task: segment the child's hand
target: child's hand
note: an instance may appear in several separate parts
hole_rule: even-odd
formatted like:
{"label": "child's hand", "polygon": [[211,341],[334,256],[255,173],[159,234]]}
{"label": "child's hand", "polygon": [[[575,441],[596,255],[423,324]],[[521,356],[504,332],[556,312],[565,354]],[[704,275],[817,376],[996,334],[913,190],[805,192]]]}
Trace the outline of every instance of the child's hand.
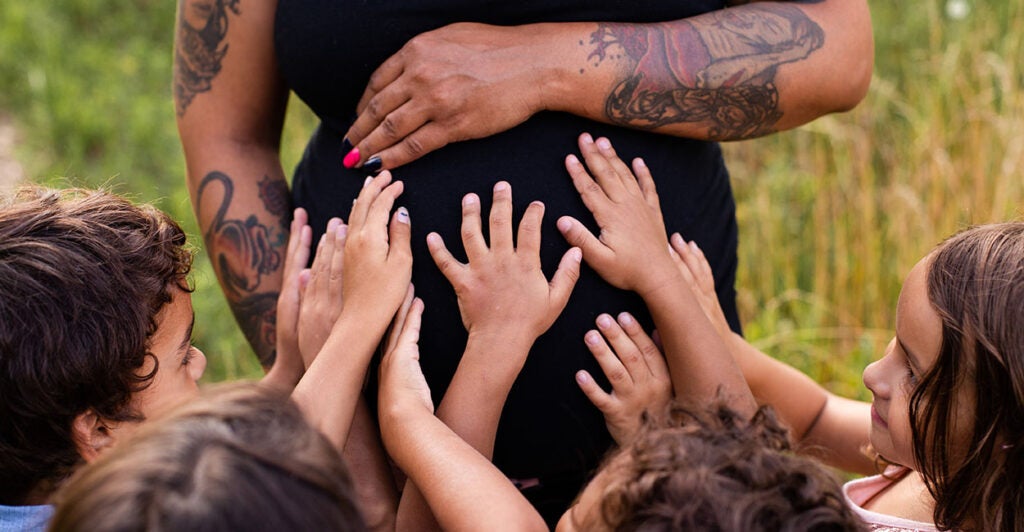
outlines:
{"label": "child's hand", "polygon": [[643,296],[679,274],[669,254],[663,218],[653,179],[642,159],[634,159],[633,166],[636,177],[616,154],[609,141],[603,137],[594,142],[588,134],[582,134],[578,144],[593,178],[573,154],[566,158],[566,167],[584,203],[593,214],[600,229],[600,238],[596,237],[578,220],[567,216],[560,218],[557,225],[569,243],[582,249],[586,261],[609,283],[620,288],[634,291]]}
{"label": "child's hand", "polygon": [[276,327],[275,337],[276,355],[274,365],[268,375],[273,374],[275,380],[280,379],[279,383],[284,386],[294,386],[307,367],[303,360],[300,347],[298,328],[300,309],[302,279],[308,276],[305,266],[308,260],[312,235],[310,228],[307,224],[308,219],[305,209],[297,208],[294,212],[285,259],[282,286],[277,302]]}
{"label": "child's hand", "polygon": [[338,218],[331,218],[328,223],[326,229],[319,242],[314,260],[304,287],[299,317],[299,345],[307,369],[325,343],[341,311],[342,267],[343,251],[348,227]]}
{"label": "child's hand", "polygon": [[690,287],[705,314],[723,339],[727,339],[727,345],[732,332],[722,309],[715,290],[714,279],[712,270],[702,251],[693,241],[687,243],[679,233],[674,233],[670,240],[673,251],[673,256],[684,279]]}
{"label": "child's hand", "polygon": [[[613,387],[612,393],[607,393],[598,385],[587,371],[581,369],[576,375],[577,383],[588,398],[604,415],[609,431],[619,446],[627,442],[638,432],[644,411],[658,412],[672,399],[672,384],[664,357],[636,320],[627,313],[621,313],[617,323],[607,314],[600,315],[596,321],[601,333],[592,329],[585,334],[585,342]],[[611,342],[611,349],[603,338]]]}
{"label": "child's hand", "polygon": [[389,215],[396,199],[404,191],[401,181],[392,183],[390,172],[384,171],[374,178],[369,178],[354,204],[349,219],[342,266],[342,311],[357,316],[382,333],[401,304],[411,279],[412,256],[410,246],[410,216],[404,207],[399,207],[389,221]]}
{"label": "child's hand", "polygon": [[489,222],[490,248],[484,238],[481,227],[481,210],[479,198],[474,194],[467,194],[463,200],[462,238],[469,264],[463,264],[452,257],[439,234],[431,233],[427,238],[428,247],[438,267],[455,289],[463,322],[470,336],[500,334],[507,338],[526,341],[526,348],[552,324],[565,306],[578,278],[581,254],[579,249],[571,248],[563,257],[550,283],[541,269],[539,254],[544,204],[536,201],[531,203],[524,214],[518,230],[517,247],[513,244],[512,217],[512,189],[507,182],[495,184]]}
{"label": "child's hand", "polygon": [[[422,314],[424,307],[422,300],[415,298],[410,284],[405,299],[395,318],[389,338],[386,352],[380,364],[379,407],[384,412],[393,412],[389,409],[421,408],[428,414],[433,414],[433,405],[429,388],[426,382],[419,364],[418,341]],[[380,420],[385,423],[390,417],[382,415]]]}

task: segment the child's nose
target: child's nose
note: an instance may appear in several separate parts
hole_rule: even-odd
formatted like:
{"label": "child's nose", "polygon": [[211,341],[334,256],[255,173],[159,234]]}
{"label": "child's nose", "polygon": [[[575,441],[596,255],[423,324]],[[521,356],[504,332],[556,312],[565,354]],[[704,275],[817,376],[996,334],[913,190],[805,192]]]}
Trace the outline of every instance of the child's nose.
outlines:
{"label": "child's nose", "polygon": [[207,360],[203,352],[197,348],[193,347],[194,351],[193,358],[189,366],[190,375],[194,381],[198,381],[204,373],[207,365]]}

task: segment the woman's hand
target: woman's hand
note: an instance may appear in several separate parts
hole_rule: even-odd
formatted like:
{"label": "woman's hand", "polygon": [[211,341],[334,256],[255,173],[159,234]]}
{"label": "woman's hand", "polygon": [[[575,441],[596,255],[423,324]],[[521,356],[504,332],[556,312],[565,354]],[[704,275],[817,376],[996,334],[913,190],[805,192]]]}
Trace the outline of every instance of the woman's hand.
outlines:
{"label": "woman's hand", "polygon": [[599,138],[596,142],[585,132],[579,139],[580,149],[593,178],[573,154],[566,158],[566,167],[584,203],[593,214],[600,229],[600,237],[595,237],[580,221],[568,216],[560,218],[557,225],[569,243],[582,249],[585,260],[609,283],[619,288],[634,291],[644,296],[680,274],[671,256],[658,197],[652,176],[646,165],[638,158],[633,161],[633,173],[616,154],[607,138]]}
{"label": "woman's hand", "polygon": [[[601,332],[594,330],[588,331],[585,336],[585,342],[614,389],[608,394],[598,385],[587,371],[581,369],[576,375],[577,383],[588,398],[604,415],[609,432],[620,446],[627,442],[638,432],[644,411],[656,413],[672,399],[672,386],[667,365],[662,354],[636,320],[629,313],[621,313],[617,322],[606,314],[599,315],[596,322]],[[605,340],[611,343],[611,348]]]}
{"label": "woman's hand", "polygon": [[343,250],[348,227],[338,218],[331,218],[328,223],[326,229],[317,246],[317,251],[304,288],[299,318],[299,345],[307,369],[312,363],[327,339],[341,311],[342,301],[342,260],[344,256]]}
{"label": "woman's hand", "polygon": [[473,23],[457,23],[418,35],[382,64],[373,74],[357,108],[358,118],[346,134],[346,138],[354,148],[344,159],[346,167],[365,165],[368,170],[399,167],[452,142],[486,137],[513,128],[543,108],[540,88],[545,80],[545,72],[538,59],[538,52],[528,40],[536,34],[513,27],[504,27]]}
{"label": "woman's hand", "polygon": [[470,336],[500,337],[525,343],[527,350],[534,340],[550,327],[565,306],[578,278],[581,254],[579,249],[571,248],[563,257],[550,283],[541,269],[539,253],[544,205],[538,201],[531,203],[524,214],[518,230],[517,242],[513,244],[512,215],[512,189],[506,181],[495,184],[489,223],[490,247],[484,238],[482,230],[480,200],[475,194],[467,194],[463,200],[462,240],[469,263],[464,265],[453,257],[438,234],[432,232],[427,238],[428,247],[438,267],[455,289],[463,322]]}
{"label": "woman's hand", "polygon": [[378,177],[368,179],[352,207],[344,243],[341,273],[342,313],[356,317],[373,326],[366,333],[382,334],[402,302],[411,279],[412,257],[410,245],[410,219],[405,207],[399,207],[394,215],[390,215],[395,199],[404,191],[401,181],[392,183],[390,172],[382,172]]}

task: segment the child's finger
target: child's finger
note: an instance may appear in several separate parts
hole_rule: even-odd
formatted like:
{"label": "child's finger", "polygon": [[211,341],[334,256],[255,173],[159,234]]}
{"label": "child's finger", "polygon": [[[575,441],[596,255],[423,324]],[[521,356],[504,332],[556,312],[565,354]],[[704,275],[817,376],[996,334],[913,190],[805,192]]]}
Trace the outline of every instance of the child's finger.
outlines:
{"label": "child's finger", "polygon": [[552,307],[557,308],[561,311],[565,306],[579,277],[580,266],[582,258],[582,252],[579,248],[573,247],[568,250],[563,256],[556,271],[549,284]]}
{"label": "child's finger", "polygon": [[408,211],[405,207],[399,207],[392,217],[389,229],[389,248],[388,255],[389,259],[395,257],[408,258],[411,264],[411,223]]}
{"label": "child's finger", "polygon": [[685,282],[695,291],[700,291],[700,287],[697,280],[692,271],[690,266],[687,262],[686,259],[691,253],[685,242],[678,233],[674,233],[670,239],[670,244],[673,257],[677,258],[676,264]]}
{"label": "child's finger", "polygon": [[[623,181],[609,159],[602,154],[596,142],[587,135],[580,137],[579,147],[591,175],[607,197],[612,200],[619,200],[629,195],[623,185]],[[601,142],[607,142],[606,138]]]}
{"label": "child's finger", "polygon": [[462,201],[462,215],[461,236],[463,244],[467,257],[471,262],[487,252],[487,246],[482,233],[481,210],[479,197],[475,193],[470,193],[465,195]]}
{"label": "child's finger", "polygon": [[301,245],[305,244],[307,256],[308,260],[309,242],[301,240],[304,229],[308,227],[308,216],[305,210],[301,208],[296,208],[293,213],[293,219],[290,226],[288,246],[286,252],[286,269],[294,264],[295,260],[287,260],[288,257],[294,259],[295,252],[299,251]]}
{"label": "child's finger", "polygon": [[[611,384],[614,390],[625,391],[632,388],[633,380],[623,363],[598,331],[592,330],[586,333],[584,338],[587,346]],[[603,315],[598,318],[599,322],[604,316],[613,321],[610,316]]]}
{"label": "child's finger", "polygon": [[348,226],[344,224],[340,224],[335,228],[334,239],[333,254],[330,261],[329,274],[325,276],[327,279],[327,292],[332,303],[341,303],[344,258],[345,254],[345,243],[347,239]]}
{"label": "child's finger", "polygon": [[652,175],[644,160],[638,157],[632,161],[633,172],[635,175],[639,186],[647,203],[660,209],[660,201]]}
{"label": "child's finger", "polygon": [[580,370],[575,375],[576,381],[581,390],[591,403],[603,413],[612,409],[614,405],[614,399],[610,394],[606,392],[596,383],[591,375],[585,370]]}
{"label": "child's finger", "polygon": [[363,187],[353,205],[349,218],[349,224],[355,227],[362,227],[366,221],[366,217],[373,202],[376,197],[384,188],[390,184],[392,178],[391,173],[387,170],[383,170],[375,177],[367,177]]}
{"label": "child's finger", "polygon": [[597,324],[603,336],[610,344],[621,365],[628,374],[631,383],[645,379],[650,373],[643,355],[630,337],[611,316],[604,314],[597,318]]}
{"label": "child's finger", "polygon": [[666,361],[663,355],[650,336],[648,336],[639,323],[631,314],[624,312],[618,315],[618,322],[622,328],[639,350],[647,367],[650,374],[656,378],[667,378],[669,374]]}
{"label": "child's finger", "polygon": [[337,237],[336,232],[341,223],[340,218],[333,218],[329,220],[326,231],[322,237],[317,253],[312,266],[312,282],[308,288],[316,293],[328,293],[330,280],[330,274],[333,264],[335,248],[337,244]]}
{"label": "child's finger", "polygon": [[595,236],[579,221],[569,216],[563,216],[557,221],[556,225],[568,243],[572,246],[580,248],[583,254],[583,258],[598,268],[602,265],[614,260],[614,253]]}
{"label": "child's finger", "polygon": [[602,188],[587,172],[583,165],[575,155],[568,155],[565,160],[565,166],[573,182],[574,187],[580,195],[582,201],[590,212],[594,212],[600,209],[609,201],[605,192]]}
{"label": "child's finger", "polygon": [[709,263],[701,248],[697,245],[695,241],[690,241],[689,245],[700,266],[699,268],[704,279],[706,279],[712,291],[714,291],[714,275]]}
{"label": "child's finger", "polygon": [[539,262],[539,252],[541,241],[541,225],[545,209],[545,205],[539,201],[533,201],[527,208],[523,216],[518,229],[518,233],[516,244],[517,253],[523,253],[530,257],[535,257]]}
{"label": "child's finger", "polygon": [[[419,339],[420,333],[422,315],[424,308],[424,304],[422,300],[418,298],[414,298],[407,316],[403,324],[397,346],[417,344]],[[396,350],[406,352],[412,355],[413,359],[418,360],[418,350],[412,349],[407,350],[401,349]]]}
{"label": "child's finger", "polygon": [[395,181],[382,190],[373,200],[367,213],[366,222],[366,227],[370,228],[374,231],[383,230],[386,236],[388,221],[391,216],[391,212],[396,200],[404,190],[404,183],[400,181]]}
{"label": "child's finger", "polygon": [[489,228],[490,246],[492,250],[513,250],[512,231],[512,192],[511,187],[506,181],[500,181],[493,187],[493,197],[489,220]]}
{"label": "child's finger", "polygon": [[611,143],[606,137],[600,137],[595,142],[599,152],[605,159],[607,163],[614,171],[616,176],[618,176],[620,184],[625,191],[639,195],[641,191],[636,179],[630,169],[618,155]]}
{"label": "child's finger", "polygon": [[407,289],[405,297],[402,304],[399,308],[392,322],[385,353],[389,352],[397,345],[398,339],[411,308],[414,298],[414,288],[411,282]]}
{"label": "child's finger", "polygon": [[466,265],[458,261],[450,252],[445,245],[442,238],[438,233],[433,232],[427,235],[427,244],[430,254],[438,268],[452,286],[456,285],[464,272]]}

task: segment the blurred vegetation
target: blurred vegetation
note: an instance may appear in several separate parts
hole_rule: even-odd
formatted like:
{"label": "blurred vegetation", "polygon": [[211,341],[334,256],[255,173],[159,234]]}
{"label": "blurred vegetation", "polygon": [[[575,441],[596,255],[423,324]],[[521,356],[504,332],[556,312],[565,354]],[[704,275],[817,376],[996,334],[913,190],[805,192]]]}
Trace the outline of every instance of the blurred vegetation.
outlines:
{"label": "blurred vegetation", "polygon": [[[840,394],[863,394],[860,370],[881,352],[891,333],[896,299],[905,273],[941,239],[968,224],[1020,217],[1024,198],[1021,175],[1024,161],[1024,74],[1020,69],[1024,47],[1024,1],[935,0],[906,4],[872,0],[876,42],[876,73],[867,99],[852,113],[826,117],[792,132],[725,146],[738,201],[741,231],[740,302],[748,337],[769,352],[802,368]],[[48,2],[0,2],[0,113],[12,117],[20,133],[16,155],[32,180],[56,186],[108,186],[137,200],[152,202],[182,222],[196,246],[201,244],[184,184],[184,164],[175,128],[170,86],[175,2],[140,0],[104,3],[87,0],[55,0]],[[232,319],[204,253],[197,253],[194,305],[201,318],[195,341],[210,357],[207,381],[257,375],[259,368]],[[301,103],[292,99],[282,150],[285,170],[293,168],[315,121]]]}

